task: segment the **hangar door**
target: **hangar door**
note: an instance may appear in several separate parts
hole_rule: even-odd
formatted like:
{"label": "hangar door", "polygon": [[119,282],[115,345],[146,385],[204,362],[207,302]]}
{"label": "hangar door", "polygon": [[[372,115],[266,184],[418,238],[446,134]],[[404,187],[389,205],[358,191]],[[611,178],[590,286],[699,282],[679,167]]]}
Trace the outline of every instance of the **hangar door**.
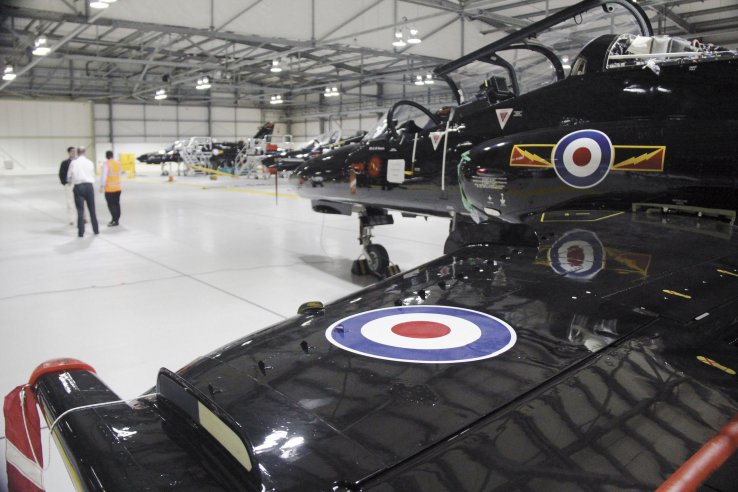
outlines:
{"label": "hangar door", "polygon": [[5,115],[0,120],[0,174],[36,174],[57,173],[60,162],[65,158],[67,147],[81,145],[88,148],[88,155],[94,156],[94,149],[90,149],[94,141],[92,122],[91,104],[87,102],[42,101],[0,100],[0,114]]}

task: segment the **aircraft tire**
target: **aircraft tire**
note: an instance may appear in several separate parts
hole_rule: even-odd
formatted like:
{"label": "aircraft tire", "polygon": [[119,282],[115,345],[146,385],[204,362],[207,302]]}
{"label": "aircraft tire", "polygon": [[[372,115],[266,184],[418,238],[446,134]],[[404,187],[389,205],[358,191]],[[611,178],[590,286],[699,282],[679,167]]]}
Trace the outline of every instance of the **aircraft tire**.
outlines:
{"label": "aircraft tire", "polygon": [[388,253],[384,247],[378,244],[370,244],[364,247],[367,260],[367,266],[372,273],[379,275],[384,275],[389,264],[389,257]]}

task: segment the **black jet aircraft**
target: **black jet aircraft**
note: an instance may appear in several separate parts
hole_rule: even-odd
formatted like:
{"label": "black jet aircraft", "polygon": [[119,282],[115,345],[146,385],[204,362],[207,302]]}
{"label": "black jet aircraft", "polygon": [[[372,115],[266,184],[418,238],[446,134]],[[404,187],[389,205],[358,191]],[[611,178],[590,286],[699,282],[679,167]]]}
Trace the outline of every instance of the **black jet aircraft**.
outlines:
{"label": "black jet aircraft", "polygon": [[262,164],[267,167],[268,171],[272,174],[279,172],[291,172],[303,164],[309,159],[319,156],[326,151],[355,143],[362,140],[366,132],[360,131],[348,137],[342,137],[340,129],[335,131],[324,133],[315,137],[308,143],[297,149],[291,150],[283,149],[263,159]]}
{"label": "black jet aircraft", "polygon": [[[583,192],[557,197],[539,188],[523,188],[531,202],[508,213],[500,206],[501,220],[459,221],[450,234],[442,257],[325,305],[310,301],[299,307],[297,316],[218,348],[175,372],[162,368],[151,391],[125,402],[85,363],[67,359],[45,362],[5,400],[9,479],[33,480],[41,469],[40,423],[33,422],[38,404],[78,490],[422,492],[677,490],[734,491],[738,465],[733,451],[738,447],[738,238],[734,209],[713,208],[706,196],[718,191],[735,194],[738,188],[732,173],[719,185],[708,177],[674,175],[674,189],[706,187],[702,201],[679,203],[657,198],[641,201],[646,185],[594,194],[591,188],[570,186],[556,172],[558,140],[551,152],[552,165],[520,170],[508,162],[510,182],[539,179]],[[494,137],[459,155],[458,183],[473,182],[475,176],[488,177],[481,164],[500,141]],[[467,189],[460,199],[479,220],[500,203]],[[597,136],[591,135],[562,159],[579,167],[579,147],[596,154]],[[713,62],[684,62],[685,78]],[[668,180],[669,153],[661,171],[647,171]],[[632,80],[655,71],[644,62]],[[735,159],[735,155],[717,154],[720,166]],[[609,128],[599,125],[588,131],[606,133]],[[637,183],[638,171],[623,171]],[[609,167],[603,183],[617,171]]]}
{"label": "black jet aircraft", "polygon": [[[643,202],[673,206],[736,210],[735,181],[738,177],[734,161],[738,151],[738,52],[666,36],[654,36],[649,22],[635,3],[591,1],[578,4],[436,69],[437,77],[445,79],[458,102],[447,118],[412,101],[398,101],[364,144],[350,153],[328,153],[307,163],[294,174],[300,195],[312,199],[314,211],[328,213],[361,214],[360,240],[372,271],[379,272],[390,263],[385,249],[371,242],[370,227],[393,222],[388,210],[482,221],[496,218],[519,223],[526,215],[587,198],[595,208],[615,199],[631,203]],[[396,118],[405,108],[422,112],[422,121]],[[481,74],[484,81],[470,98],[470,88],[476,88]],[[583,37],[591,41],[581,48]]]}
{"label": "black jet aircraft", "polygon": [[[695,490],[734,491],[738,462],[728,459],[738,443],[738,324],[738,247],[736,226],[715,217],[667,213],[657,210],[561,209],[527,217],[522,224],[465,223],[450,235],[445,256],[328,304],[306,303],[298,316],[214,350],[175,373],[162,368],[154,388],[141,397],[123,402],[87,365],[73,361],[51,361],[35,371],[25,397],[36,396],[79,490],[430,492],[484,492],[493,490],[640,491]],[[6,433],[25,437],[24,425],[6,419]]]}

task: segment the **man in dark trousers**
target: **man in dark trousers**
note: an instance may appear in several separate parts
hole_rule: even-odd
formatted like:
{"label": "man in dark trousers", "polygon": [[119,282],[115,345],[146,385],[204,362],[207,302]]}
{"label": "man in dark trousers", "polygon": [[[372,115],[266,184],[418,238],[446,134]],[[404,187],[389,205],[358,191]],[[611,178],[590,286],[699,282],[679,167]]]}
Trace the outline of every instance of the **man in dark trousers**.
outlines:
{"label": "man in dark trousers", "polygon": [[96,216],[94,194],[95,168],[94,164],[85,155],[85,148],[80,146],[77,150],[78,157],[70,162],[67,178],[67,181],[72,183],[73,187],[77,216],[78,235],[80,238],[84,236],[85,228],[84,215],[84,207],[86,202],[94,234],[99,234],[98,224]]}
{"label": "man in dark trousers", "polygon": [[61,183],[65,188],[65,193],[67,208],[69,225],[73,225],[76,217],[76,213],[74,201],[74,197],[72,184],[67,181],[67,177],[69,166],[71,161],[76,158],[76,147],[68,147],[67,150],[68,154],[68,158],[61,162],[59,170],[59,178]]}
{"label": "man in dark trousers", "polygon": [[112,219],[108,226],[110,227],[119,225],[118,222],[121,214],[120,201],[121,190],[122,191],[120,178],[121,176],[121,164],[113,159],[113,151],[106,151],[106,161],[102,167],[102,177],[100,191],[105,193],[105,197]]}

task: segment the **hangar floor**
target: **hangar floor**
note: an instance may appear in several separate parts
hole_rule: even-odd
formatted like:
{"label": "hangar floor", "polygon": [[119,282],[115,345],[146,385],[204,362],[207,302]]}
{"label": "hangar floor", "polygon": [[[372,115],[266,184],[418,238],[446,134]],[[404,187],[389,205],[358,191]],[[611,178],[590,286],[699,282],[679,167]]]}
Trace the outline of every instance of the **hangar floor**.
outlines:
{"label": "hangar floor", "polygon": [[[151,387],[160,366],[176,369],[198,356],[232,340],[292,316],[301,303],[308,300],[332,301],[373,282],[374,278],[350,275],[350,264],[359,254],[357,217],[327,216],[312,212],[309,202],[300,198],[280,180],[278,201],[274,194],[274,181],[228,178],[178,177],[171,183],[159,176],[159,166],[150,166],[135,178],[123,182],[121,226],[108,228],[109,214],[102,194],[96,197],[101,234],[94,236],[88,224],[85,238],[77,238],[76,228],[67,224],[64,194],[56,176],[0,177],[0,333],[0,392],[3,396],[27,379],[38,362],[61,356],[75,357],[95,366],[99,376],[123,398],[132,398]],[[403,268],[414,267],[440,255],[448,229],[447,219],[407,219],[395,214],[395,225],[375,228],[375,241],[386,246],[393,261]],[[73,490],[59,456],[44,437],[44,454],[52,459],[44,478],[48,492]],[[6,491],[4,420],[0,420],[0,491]]]}

